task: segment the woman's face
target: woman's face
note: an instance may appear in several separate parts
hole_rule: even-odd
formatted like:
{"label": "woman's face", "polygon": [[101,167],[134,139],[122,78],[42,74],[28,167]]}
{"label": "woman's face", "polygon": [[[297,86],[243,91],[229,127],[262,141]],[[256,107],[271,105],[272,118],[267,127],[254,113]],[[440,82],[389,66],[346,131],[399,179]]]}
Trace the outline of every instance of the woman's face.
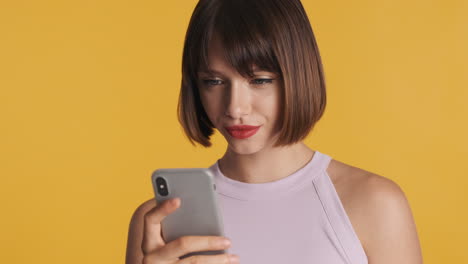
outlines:
{"label": "woman's face", "polygon": [[[223,56],[223,48],[217,39],[213,37],[209,50],[209,66],[212,73],[198,72],[198,87],[203,106],[210,120],[216,128],[227,140],[229,149],[239,154],[252,154],[273,145],[278,135],[279,130],[278,123],[278,118],[280,106],[280,80],[276,74],[256,68],[252,78],[244,78],[233,68],[228,65]],[[229,127],[243,125],[259,127],[257,131],[253,130],[247,131],[238,130],[234,127],[232,131]]]}

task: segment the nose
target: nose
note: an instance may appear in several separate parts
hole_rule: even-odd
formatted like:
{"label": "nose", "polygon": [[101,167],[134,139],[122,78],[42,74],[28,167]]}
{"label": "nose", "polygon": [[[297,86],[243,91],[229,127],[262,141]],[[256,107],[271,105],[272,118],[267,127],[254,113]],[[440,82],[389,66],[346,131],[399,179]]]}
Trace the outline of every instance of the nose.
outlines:
{"label": "nose", "polygon": [[233,119],[239,119],[246,115],[250,114],[251,108],[251,96],[249,91],[249,87],[242,81],[232,81],[229,86],[229,89],[227,89],[226,100],[226,107],[225,114]]}

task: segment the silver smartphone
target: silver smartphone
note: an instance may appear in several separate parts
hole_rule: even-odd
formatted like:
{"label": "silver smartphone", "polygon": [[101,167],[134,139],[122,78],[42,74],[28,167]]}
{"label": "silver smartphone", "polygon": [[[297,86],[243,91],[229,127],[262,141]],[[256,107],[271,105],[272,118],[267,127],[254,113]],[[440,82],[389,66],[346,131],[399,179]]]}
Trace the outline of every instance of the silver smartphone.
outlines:
{"label": "silver smartphone", "polygon": [[[207,168],[181,168],[177,169],[159,169],[154,171],[151,178],[156,200],[158,204],[166,200],[178,197],[181,199],[181,206],[162,220],[161,224],[163,240],[167,243],[182,236],[225,236],[224,231],[221,209],[218,205],[215,182],[212,174]],[[225,249],[213,251],[193,252],[180,257],[182,259],[194,255],[213,255],[226,253]]]}

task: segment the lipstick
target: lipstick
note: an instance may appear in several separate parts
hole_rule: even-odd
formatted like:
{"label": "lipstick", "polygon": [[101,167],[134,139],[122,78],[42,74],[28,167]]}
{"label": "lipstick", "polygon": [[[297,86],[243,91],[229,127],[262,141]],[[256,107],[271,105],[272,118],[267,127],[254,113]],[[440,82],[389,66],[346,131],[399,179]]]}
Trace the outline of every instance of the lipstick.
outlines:
{"label": "lipstick", "polygon": [[242,125],[238,125],[240,126],[235,126],[225,127],[229,134],[234,137],[240,139],[244,139],[252,136],[258,131],[261,126],[256,126]]}

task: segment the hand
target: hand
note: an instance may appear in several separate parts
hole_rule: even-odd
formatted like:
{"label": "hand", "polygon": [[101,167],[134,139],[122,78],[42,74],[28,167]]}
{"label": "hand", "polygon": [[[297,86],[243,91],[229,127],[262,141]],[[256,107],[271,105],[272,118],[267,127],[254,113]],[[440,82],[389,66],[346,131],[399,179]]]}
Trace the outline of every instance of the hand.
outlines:
{"label": "hand", "polygon": [[[168,215],[175,211],[180,205],[180,198],[174,198],[157,205],[145,214],[142,246],[143,256],[143,264],[193,264],[197,263],[204,264],[218,264],[239,263],[238,257],[230,254],[206,255],[195,255],[181,259],[180,257],[192,252],[220,250],[226,249],[230,247],[230,241],[226,238],[219,236],[183,236],[168,243],[165,242],[161,234],[161,221]],[[223,244],[222,241],[228,241],[229,244]]]}

